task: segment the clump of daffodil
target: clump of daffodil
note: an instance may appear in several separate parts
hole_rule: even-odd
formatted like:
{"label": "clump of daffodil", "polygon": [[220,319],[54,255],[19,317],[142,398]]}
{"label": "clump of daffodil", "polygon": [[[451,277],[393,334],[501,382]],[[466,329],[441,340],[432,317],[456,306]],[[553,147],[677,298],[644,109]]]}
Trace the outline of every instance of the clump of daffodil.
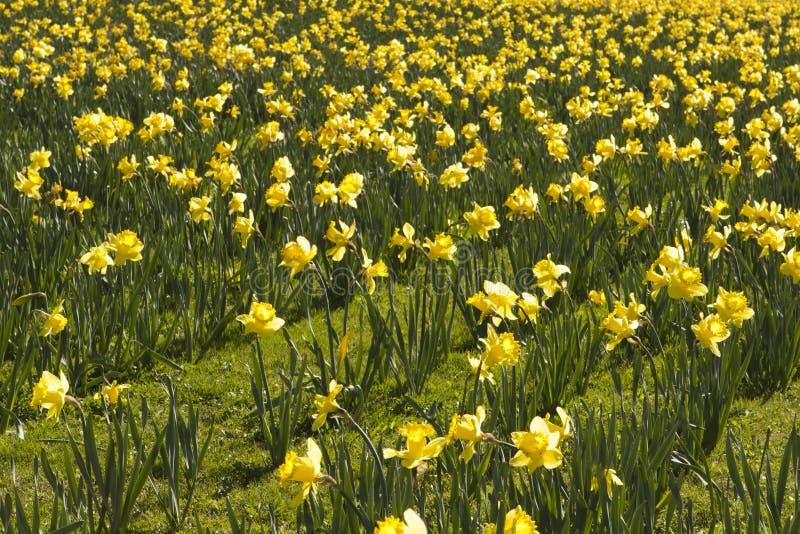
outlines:
{"label": "clump of daffodil", "polygon": [[437,435],[435,430],[429,423],[410,422],[400,427],[398,431],[400,435],[406,439],[406,449],[400,451],[390,448],[384,448],[383,455],[384,459],[396,458],[401,459],[401,465],[406,468],[411,469],[415,468],[423,463],[436,457],[440,454],[446,443],[446,437],[438,437],[428,441],[428,438]]}
{"label": "clump of daffodil", "polygon": [[446,439],[448,444],[456,440],[461,440],[466,442],[464,449],[459,458],[467,463],[473,457],[476,445],[484,439],[484,434],[481,429],[481,425],[484,421],[486,417],[486,412],[484,406],[478,406],[475,414],[465,414],[461,415],[455,414],[452,416],[449,430]]}
{"label": "clump of daffodil", "polygon": [[565,265],[559,265],[552,261],[550,253],[546,259],[541,260],[534,265],[532,271],[537,280],[535,285],[543,291],[546,299],[553,297],[559,291],[566,287],[566,282],[560,282],[559,278],[563,275],[571,272],[569,268]]}
{"label": "clump of daffodil", "polygon": [[254,333],[261,337],[267,337],[271,336],[285,324],[285,321],[277,316],[275,308],[270,303],[255,301],[251,303],[249,314],[239,314],[236,319],[245,326],[245,333]]}
{"label": "clump of daffodil", "polygon": [[284,247],[281,254],[282,256],[281,266],[289,267],[291,269],[290,278],[294,277],[298,273],[305,269],[308,264],[313,260],[317,253],[317,246],[312,244],[303,236],[298,236],[296,240],[288,243]]}
{"label": "clump of daffodil", "polygon": [[312,424],[312,431],[316,431],[323,426],[326,421],[329,414],[339,411],[341,408],[335,399],[342,390],[344,385],[338,384],[336,380],[331,380],[328,387],[329,395],[323,395],[317,394],[314,401],[317,411],[313,416],[314,420]]}
{"label": "clump of daffodil", "polygon": [[427,529],[424,522],[413,509],[408,509],[404,512],[402,520],[393,516],[389,516],[382,520],[377,521],[373,534],[427,534]]}
{"label": "clump of daffodil", "polygon": [[323,482],[325,478],[321,470],[322,453],[318,445],[311,437],[307,439],[307,455],[302,457],[291,451],[287,452],[284,463],[278,468],[279,482],[281,486],[289,481],[298,482],[302,484],[300,491],[296,494],[291,503],[292,507],[297,507],[306,499],[310,492],[316,492],[318,483]]}
{"label": "clump of daffodil", "polygon": [[[702,275],[699,268],[688,265],[684,260],[684,246],[678,243],[676,238],[676,246],[663,246],[658,258],[652,263],[650,269],[646,272],[644,283],[650,282],[652,286],[652,295],[654,299],[665,286],[671,299],[678,299],[691,300],[696,297],[704,296],[708,292],[708,288],[702,282]],[[688,244],[688,235],[683,241]]]}
{"label": "clump of daffodil", "polygon": [[632,292],[629,297],[631,302],[626,306],[621,301],[616,301],[614,309],[600,324],[600,328],[605,331],[612,337],[606,344],[606,350],[611,351],[621,342],[634,336],[640,324],[641,315],[647,309],[644,305],[637,302]]}
{"label": "clump of daffodil", "polygon": [[[510,510],[505,514],[503,532],[500,534],[539,534],[538,527],[533,518],[518,505],[518,506]],[[482,534],[498,534],[497,527],[495,523],[489,523],[482,529]]]}
{"label": "clump of daffodil", "polygon": [[48,410],[46,418],[57,417],[59,416],[64,405],[68,403],[80,409],[80,405],[75,398],[66,394],[69,390],[69,383],[62,370],[58,377],[47,371],[43,371],[39,381],[34,385],[31,404],[32,407],[40,407]]}

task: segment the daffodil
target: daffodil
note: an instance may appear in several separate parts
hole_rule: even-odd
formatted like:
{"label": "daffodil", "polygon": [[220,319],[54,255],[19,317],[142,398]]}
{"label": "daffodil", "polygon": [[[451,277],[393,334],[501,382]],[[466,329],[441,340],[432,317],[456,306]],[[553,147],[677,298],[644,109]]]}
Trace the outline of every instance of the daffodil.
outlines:
{"label": "daffodil", "polygon": [[551,298],[557,292],[567,284],[559,282],[559,278],[563,275],[571,272],[568,266],[563,265],[559,265],[553,262],[549,253],[546,259],[541,260],[535,264],[532,270],[536,279],[536,286],[542,290],[546,298]]}
{"label": "daffodil", "polygon": [[362,264],[363,274],[367,282],[368,290],[368,294],[373,294],[376,288],[375,278],[382,277],[388,277],[389,273],[388,268],[382,260],[375,262],[368,257],[366,250],[362,249],[363,262]]}
{"label": "daffodil", "polygon": [[442,233],[436,235],[433,241],[426,237],[422,247],[428,249],[428,258],[434,261],[439,260],[454,261],[457,248],[453,241],[452,237]]}
{"label": "daffodil", "polygon": [[402,520],[393,516],[389,516],[382,520],[377,521],[376,526],[374,530],[374,534],[427,534],[427,529],[423,521],[413,509],[408,509],[404,512]]}
{"label": "daffodil", "polygon": [[311,262],[316,255],[317,251],[316,245],[311,245],[309,241],[303,236],[298,236],[296,240],[288,243],[284,247],[282,251],[282,260],[280,265],[291,268],[290,278],[305,269],[307,265]]}
{"label": "daffodil", "polygon": [[[614,486],[624,486],[624,484],[617,474],[616,470],[607,467],[604,471],[604,477],[606,485],[606,493],[609,498],[613,498],[613,490]],[[592,477],[590,489],[596,492],[599,488],[599,484],[596,477]]]}
{"label": "daffodil", "polygon": [[792,278],[794,284],[800,283],[800,253],[796,252],[795,247],[792,247],[788,252],[783,254],[784,260],[780,267],[780,272],[783,274]]}
{"label": "daffodil", "polygon": [[115,379],[111,384],[103,384],[100,390],[92,397],[96,399],[104,398],[112,407],[117,405],[120,401],[124,404],[127,399],[119,397],[123,391],[132,387],[128,384],[118,384]]}
{"label": "daffodil", "polygon": [[631,229],[631,235],[635,235],[645,228],[651,227],[650,217],[652,216],[652,206],[648,205],[643,209],[637,205],[627,212],[627,220],[635,224],[634,228]]}
{"label": "daffodil", "polygon": [[754,315],[754,310],[748,306],[748,302],[746,296],[741,292],[728,291],[720,287],[714,304],[708,305],[715,309],[721,320],[728,322],[739,328],[742,327],[743,321],[751,319]]}
{"label": "daffodil", "polygon": [[[503,530],[501,534],[540,534],[537,525],[531,516],[518,505],[518,506],[510,510],[505,514]],[[494,523],[490,523],[482,530],[482,534],[498,534],[497,527]]]}
{"label": "daffodil", "polygon": [[676,299],[692,300],[693,298],[703,296],[708,292],[708,288],[702,282],[702,276],[699,268],[681,264],[676,269],[669,277],[668,288],[668,293],[671,298]]}
{"label": "daffodil", "polygon": [[458,439],[466,442],[464,449],[459,458],[467,463],[473,457],[475,450],[475,446],[485,437],[480,427],[486,417],[486,412],[484,406],[478,406],[475,414],[465,414],[461,415],[455,414],[452,416],[449,430],[446,438],[448,443]]}
{"label": "daffodil", "polygon": [[322,453],[319,447],[312,438],[308,438],[307,443],[307,456],[300,457],[295,452],[291,451],[286,454],[284,463],[278,468],[279,480],[279,485],[282,485],[289,481],[299,482],[303,485],[291,502],[292,507],[298,507],[312,491],[316,492],[318,482],[322,475],[321,465],[322,457]]}
{"label": "daffodil", "polygon": [[120,266],[129,261],[136,262],[142,259],[142,252],[144,245],[135,232],[128,230],[124,230],[116,234],[110,233],[107,234],[108,242],[108,248],[114,252],[114,265]]}
{"label": "daffodil", "polygon": [[59,334],[66,326],[68,324],[68,320],[62,313],[64,309],[62,303],[60,303],[49,313],[43,311],[44,321],[39,331],[39,336],[44,337]]}
{"label": "daffodil", "polygon": [[542,466],[549,470],[559,467],[562,463],[563,454],[559,448],[561,437],[558,431],[552,432],[545,420],[537,416],[532,420],[528,431],[512,432],[512,440],[515,446],[519,449],[509,463],[514,467],[526,467],[531,473]]}
{"label": "daffodil", "polygon": [[189,201],[189,211],[194,222],[198,223],[211,220],[213,216],[209,206],[211,202],[211,197],[204,196],[202,197],[192,197]]}
{"label": "daffodil", "polygon": [[383,455],[385,459],[396,457],[401,459],[402,466],[409,469],[415,468],[425,461],[435,458],[440,454],[446,443],[446,438],[442,437],[438,437],[429,441],[427,440],[436,434],[435,430],[429,423],[419,423],[414,422],[407,423],[399,428],[399,432],[402,437],[406,438],[406,449],[400,451],[389,448],[383,449]]}
{"label": "daffodil", "polygon": [[295,175],[294,169],[288,157],[284,156],[275,161],[271,170],[270,175],[273,178],[278,182],[286,182]]}
{"label": "daffodil", "polygon": [[503,205],[510,211],[507,215],[508,219],[520,218],[525,219],[532,219],[538,208],[538,196],[531,187],[526,188],[522,185],[518,185],[514,190],[507,198]]}
{"label": "daffodil", "polygon": [[348,226],[345,222],[338,220],[339,229],[336,228],[336,224],[331,220],[324,237],[334,245],[326,250],[326,255],[330,257],[335,263],[342,260],[347,249],[351,244],[350,240],[355,233],[356,229],[355,223]]}
{"label": "daffodil", "polygon": [[67,393],[69,389],[69,383],[62,370],[58,377],[47,371],[43,371],[39,381],[34,385],[31,406],[35,407],[37,406],[48,410],[47,419],[54,416],[58,417],[67,399]]}
{"label": "daffodil", "polygon": [[114,262],[110,255],[110,248],[108,244],[104,243],[93,247],[80,258],[80,263],[88,266],[89,274],[98,273],[105,274],[109,266],[113,265]]}
{"label": "daffodil", "polygon": [[706,317],[702,317],[698,323],[691,325],[691,329],[702,346],[708,349],[716,356],[721,356],[720,350],[717,344],[727,339],[730,335],[730,331],[725,323],[717,313]]}
{"label": "daffodil", "polygon": [[271,208],[273,213],[289,203],[289,195],[291,191],[291,186],[289,182],[276,182],[267,189],[265,193],[265,202]]}
{"label": "daffodil", "polygon": [[495,211],[493,206],[480,206],[474,202],[474,208],[471,212],[466,212],[463,216],[468,225],[467,234],[471,236],[476,236],[486,242],[489,238],[489,231],[500,228],[500,224],[496,216]]}
{"label": "daffodil", "polygon": [[356,198],[362,193],[364,185],[364,175],[354,172],[346,175],[339,184],[337,190],[337,195],[340,203],[356,208],[357,207]]}
{"label": "daffodil", "polygon": [[236,319],[245,326],[245,333],[254,333],[262,337],[267,337],[271,336],[285,324],[284,320],[278,317],[275,309],[271,303],[255,301],[251,303],[249,314],[239,314]]}
{"label": "daffodil", "polygon": [[337,383],[336,380],[331,380],[328,389],[328,395],[321,395],[317,394],[314,401],[317,411],[313,416],[314,420],[312,424],[312,431],[316,431],[324,425],[328,415],[335,412],[339,411],[341,408],[335,400],[337,396],[343,389],[343,385]]}
{"label": "daffodil", "polygon": [[254,214],[252,210],[249,210],[248,217],[238,216],[234,222],[233,233],[239,236],[242,248],[246,248],[249,238],[256,232]]}
{"label": "daffodil", "polygon": [[398,253],[398,257],[401,262],[405,262],[407,258],[407,253],[414,245],[414,240],[415,228],[409,223],[404,223],[402,229],[402,233],[400,228],[395,228],[394,233],[390,239],[389,246],[399,247],[401,249]]}

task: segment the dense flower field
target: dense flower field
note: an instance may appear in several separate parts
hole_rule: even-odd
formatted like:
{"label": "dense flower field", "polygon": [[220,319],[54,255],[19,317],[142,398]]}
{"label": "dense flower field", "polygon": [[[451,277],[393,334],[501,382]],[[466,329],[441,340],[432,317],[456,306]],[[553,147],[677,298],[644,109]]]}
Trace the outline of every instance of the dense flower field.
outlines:
{"label": "dense flower field", "polygon": [[[800,529],[800,437],[784,415],[756,442],[745,442],[729,424],[735,402],[779,394],[796,383],[800,354],[800,6],[789,0],[654,1],[510,0],[398,2],[359,0],[149,2],[20,0],[0,6],[0,427],[0,522],[7,532],[231,531],[236,532],[691,532],[697,530],[796,532]],[[239,465],[239,454],[259,457],[247,483],[260,484],[259,502],[233,502],[216,469]],[[194,392],[218,387],[219,405]]]}

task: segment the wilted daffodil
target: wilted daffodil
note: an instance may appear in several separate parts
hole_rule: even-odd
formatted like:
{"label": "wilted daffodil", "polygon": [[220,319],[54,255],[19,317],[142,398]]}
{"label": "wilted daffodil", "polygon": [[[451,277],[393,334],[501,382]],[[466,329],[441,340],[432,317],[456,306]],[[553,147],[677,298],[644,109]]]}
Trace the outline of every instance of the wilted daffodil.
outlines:
{"label": "wilted daffodil", "polygon": [[466,442],[464,449],[459,458],[467,463],[474,454],[476,445],[483,440],[484,435],[481,429],[481,425],[484,421],[486,417],[486,412],[484,406],[478,406],[475,414],[467,414],[461,415],[455,414],[452,416],[449,430],[446,440],[450,443],[455,440],[462,440]]}
{"label": "wilted daffodil", "polygon": [[[505,516],[503,532],[500,534],[540,534],[537,525],[531,516],[518,505],[517,507],[508,511]],[[497,527],[494,523],[490,523],[483,529],[482,534],[498,534]]]}
{"label": "wilted daffodil", "polygon": [[118,384],[115,379],[111,384],[103,384],[100,390],[92,397],[97,400],[104,398],[112,407],[117,405],[121,401],[124,405],[127,399],[119,397],[124,390],[131,388],[129,384]]}
{"label": "wilted daffodil", "polygon": [[406,509],[403,515],[403,521],[393,516],[388,516],[383,520],[377,521],[376,526],[374,530],[374,534],[427,534],[427,529],[423,521],[415,511],[411,509]]}
{"label": "wilted daffodil", "polygon": [[62,370],[58,377],[47,371],[43,371],[41,378],[34,386],[31,407],[40,407],[48,410],[46,418],[58,417],[64,404],[68,402],[78,406],[77,400],[67,394],[69,387],[69,383]]}
{"label": "wilted daffodil", "polygon": [[426,439],[436,435],[435,429],[429,423],[421,423],[414,422],[407,423],[399,428],[400,435],[406,438],[406,449],[400,451],[389,448],[383,449],[383,455],[385,459],[397,457],[401,459],[402,466],[409,469],[415,468],[425,461],[437,457],[441,452],[446,442],[446,438],[440,436],[429,441]]}
{"label": "wilted daffodil", "polygon": [[316,255],[317,251],[317,246],[312,244],[303,236],[298,236],[296,240],[288,243],[284,247],[282,251],[282,260],[279,265],[291,268],[290,279],[303,270],[313,259]]}
{"label": "wilted daffodil", "polygon": [[44,337],[59,334],[65,328],[68,323],[68,320],[62,313],[64,309],[62,303],[60,303],[49,313],[45,312],[41,312],[44,318],[44,322],[39,331],[39,336]]}
{"label": "wilted daffodil", "polygon": [[343,385],[337,383],[336,380],[331,380],[328,387],[329,395],[321,395],[317,394],[314,401],[317,411],[313,416],[314,420],[312,424],[312,431],[316,431],[323,426],[329,414],[339,411],[341,408],[335,400],[337,396],[343,389]]}
{"label": "wilted daffodil", "polygon": [[288,481],[300,482],[302,485],[301,489],[292,500],[291,505],[295,507],[299,506],[308,495],[312,491],[316,492],[318,481],[323,476],[321,469],[322,453],[319,447],[312,438],[308,438],[307,443],[307,456],[300,457],[293,451],[287,452],[284,463],[278,468],[279,480],[279,485],[282,485]]}
{"label": "wilted daffodil", "polygon": [[555,469],[561,465],[563,456],[559,448],[561,437],[560,431],[551,431],[545,420],[537,416],[532,420],[528,431],[512,432],[512,441],[519,450],[509,462],[513,467],[527,467],[528,471],[532,472],[543,466],[547,469]]}
{"label": "wilted daffodil", "polygon": [[237,316],[237,320],[245,326],[245,333],[254,333],[262,337],[268,337],[272,335],[284,325],[285,321],[277,316],[275,308],[268,302],[252,302],[249,314],[241,314]]}
{"label": "wilted daffodil", "polygon": [[701,316],[701,320],[697,323],[692,325],[691,328],[699,342],[703,347],[709,349],[715,356],[721,356],[720,350],[717,344],[730,336],[730,331],[725,323],[718,314],[713,314],[706,317]]}
{"label": "wilted daffodil", "polygon": [[136,262],[142,259],[142,252],[144,245],[135,232],[128,230],[124,230],[116,234],[110,233],[107,234],[108,242],[108,248],[114,252],[114,265],[119,266],[124,265],[127,261]]}
{"label": "wilted daffodil", "polygon": [[568,266],[555,264],[551,259],[551,255],[549,253],[546,259],[541,260],[535,264],[532,270],[534,275],[537,279],[536,284],[543,292],[546,298],[550,298],[557,292],[566,286],[566,282],[560,283],[558,279],[563,275],[571,272]]}

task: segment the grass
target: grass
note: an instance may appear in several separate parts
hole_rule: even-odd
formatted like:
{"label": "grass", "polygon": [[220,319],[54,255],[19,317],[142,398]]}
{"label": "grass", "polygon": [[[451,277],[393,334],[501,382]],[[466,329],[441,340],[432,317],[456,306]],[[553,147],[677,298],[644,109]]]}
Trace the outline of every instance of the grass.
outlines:
{"label": "grass", "polygon": [[[168,376],[178,388],[180,403],[191,403],[199,409],[201,417],[201,436],[213,429],[212,454],[208,455],[201,471],[192,514],[200,517],[204,527],[223,533],[229,528],[226,507],[226,499],[238,513],[251,516],[256,524],[265,524],[272,513],[287,528],[294,523],[294,510],[289,506],[287,492],[279,485],[276,470],[260,437],[249,384],[252,344],[226,335],[229,340],[212,347],[197,363],[183,362],[181,372],[158,363],[143,371],[133,386],[131,398],[135,406],[139,395],[147,398],[156,419],[164,419],[168,398],[162,381]],[[747,446],[748,458],[758,465],[767,433],[771,436],[768,454],[773,464],[779,461],[783,445],[796,419],[796,407],[800,399],[800,381],[795,381],[786,390],[755,398],[740,396],[734,401],[728,426]],[[0,457],[4,458],[0,486],[11,486],[10,460],[16,461],[17,485],[28,500],[33,496],[32,464],[34,456],[44,449],[51,458],[57,459],[62,451],[64,434],[61,422],[48,421],[38,424],[25,424],[26,434],[24,440],[9,432],[0,438]],[[391,377],[374,386],[368,408],[356,415],[375,443],[394,443],[397,426],[420,416],[404,394],[401,386]],[[421,393],[413,400],[421,407],[448,414],[457,409],[463,385],[469,374],[466,363],[470,350],[452,351],[442,359]],[[624,390],[630,390],[632,368],[624,362],[606,359],[597,366],[586,392],[571,402],[576,407],[582,404],[609,409],[615,405],[612,369],[619,374]],[[167,527],[152,490],[148,488],[138,506],[132,532],[162,531]],[[689,477],[682,490],[685,499],[693,503],[697,526],[707,524],[709,502],[704,483],[697,477]],[[276,376],[287,359],[288,349],[282,337],[276,336],[262,341],[270,376]],[[325,313],[318,311],[311,315],[311,321],[298,320],[285,326],[295,340],[309,339],[311,331],[320,332],[325,329]],[[714,481],[723,488],[729,484],[722,439],[708,459]],[[310,392],[300,434],[294,444],[299,445],[310,432],[310,414],[314,411]],[[468,332],[462,330],[455,337],[457,347],[468,345]],[[332,313],[334,322],[341,321],[343,311],[339,309]],[[24,421],[29,422],[35,413],[26,408]],[[75,417],[68,417],[69,422],[76,425]],[[189,531],[194,525],[187,524],[185,530]]]}

